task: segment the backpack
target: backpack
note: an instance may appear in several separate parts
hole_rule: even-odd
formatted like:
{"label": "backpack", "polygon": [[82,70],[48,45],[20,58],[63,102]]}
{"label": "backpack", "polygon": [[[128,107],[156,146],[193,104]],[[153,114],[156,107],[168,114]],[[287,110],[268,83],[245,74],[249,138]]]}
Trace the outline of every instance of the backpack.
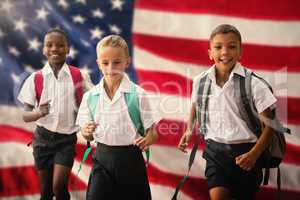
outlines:
{"label": "backpack", "polygon": [[[253,72],[246,68],[244,68],[245,74],[245,78],[235,74],[234,81],[234,92],[240,96],[242,104],[238,104],[240,112],[242,118],[247,124],[247,125],[252,132],[256,134],[257,137],[260,137],[261,131],[264,125],[260,121],[258,117],[258,113],[252,100],[251,82],[253,77],[255,77],[262,81],[270,90],[273,94],[273,89],[267,81],[262,78],[258,76]],[[276,112],[276,107],[272,111],[272,118],[269,126],[276,131],[275,132],[270,143],[262,154],[262,158],[261,167],[265,169],[264,179],[263,184],[267,185],[268,183],[270,168],[277,168],[277,186],[280,191],[280,170],[279,166],[283,159],[285,154],[286,148],[286,142],[285,138],[284,133],[291,133],[290,129],[284,127],[277,117]]]}
{"label": "backpack", "polygon": [[[238,97],[237,102],[242,102],[237,104],[239,108],[242,119],[244,120],[251,131],[256,134],[258,138],[264,125],[259,120],[258,113],[252,100],[251,85],[252,77],[254,76],[261,80],[265,84],[266,84],[273,94],[272,88],[268,82],[262,78],[258,76],[250,70],[244,67],[245,77],[239,75],[234,73],[234,87],[235,97]],[[277,168],[277,188],[279,192],[281,188],[281,179],[280,170],[279,166],[283,159],[286,149],[286,143],[284,133],[291,133],[290,129],[284,127],[277,117],[276,114],[276,109],[272,109],[272,118],[270,126],[276,131],[270,143],[262,154],[263,159],[262,159],[261,167],[265,169],[263,185],[267,185],[268,183],[270,172],[270,168]],[[197,116],[198,124],[200,124],[199,130],[202,135],[205,135],[207,132],[206,123],[209,117],[207,112],[208,106],[208,96],[210,93],[211,85],[211,81],[206,73],[200,80],[197,89],[198,98],[197,99]],[[201,138],[200,134],[197,134],[197,137],[192,149],[189,159],[188,168],[188,172],[178,184],[174,194],[172,200],[176,200],[179,191],[188,177],[188,174],[193,163],[196,152]]]}
{"label": "backpack", "polygon": [[[131,92],[127,93],[123,93],[130,117],[137,131],[141,136],[145,136],[145,131],[141,118],[141,113],[140,113],[138,97],[137,93],[136,86],[134,83],[130,82],[130,84]],[[99,101],[100,95],[99,93],[95,94],[94,94],[90,91],[89,91],[87,99],[87,103],[90,111],[92,115],[91,115],[93,120],[95,119],[96,109],[98,101]],[[82,163],[84,163],[88,156],[91,150],[91,149],[90,145],[86,150],[84,154],[83,158],[79,167],[78,174],[80,170]],[[148,165],[150,157],[150,149],[148,148],[145,153],[146,153],[146,165]]]}
{"label": "backpack", "polygon": [[[71,66],[69,66],[69,68],[71,75],[74,87],[75,87],[75,91],[76,105],[79,107],[80,104],[83,96],[83,88],[82,84],[83,78],[80,71],[77,67]],[[41,97],[41,96],[43,89],[43,82],[44,78],[42,72],[42,70],[40,70],[36,72],[34,79],[35,91],[36,95],[36,99],[38,103],[39,104]]]}

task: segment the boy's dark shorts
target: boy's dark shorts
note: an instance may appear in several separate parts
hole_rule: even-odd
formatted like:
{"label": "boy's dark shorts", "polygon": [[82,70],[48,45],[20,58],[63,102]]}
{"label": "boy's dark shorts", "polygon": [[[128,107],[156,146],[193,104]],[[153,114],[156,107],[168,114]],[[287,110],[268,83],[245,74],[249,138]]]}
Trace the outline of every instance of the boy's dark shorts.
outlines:
{"label": "boy's dark shorts", "polygon": [[75,146],[77,142],[77,138],[76,133],[70,135],[62,134],[50,131],[43,127],[37,126],[37,127],[34,133],[33,142],[33,154],[35,163],[35,167],[39,170],[47,169],[51,168],[55,164],[59,164],[67,167],[72,168],[74,160],[76,153]]}
{"label": "boy's dark shorts", "polygon": [[247,152],[253,147],[254,143],[234,144],[224,144],[215,142],[208,139],[206,147],[203,153],[203,157],[206,161],[205,175],[207,180],[208,187],[209,189],[220,186],[229,189],[232,197],[239,199],[253,199],[255,195],[259,188],[262,181],[262,170],[259,163],[262,161],[258,160],[254,166],[251,171],[246,171],[241,168],[235,164],[235,157],[242,154]]}

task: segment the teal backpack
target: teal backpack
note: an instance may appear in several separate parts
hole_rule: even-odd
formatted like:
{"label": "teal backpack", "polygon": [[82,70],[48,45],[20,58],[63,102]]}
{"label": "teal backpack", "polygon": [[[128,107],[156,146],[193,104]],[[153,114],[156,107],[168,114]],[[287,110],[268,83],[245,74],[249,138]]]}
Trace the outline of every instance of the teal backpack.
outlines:
{"label": "teal backpack", "polygon": [[[140,135],[143,136],[145,135],[145,130],[143,124],[141,120],[141,116],[139,106],[137,91],[136,87],[134,83],[130,82],[130,88],[131,92],[127,93],[124,93],[125,101],[127,105],[128,111],[131,119],[135,127]],[[100,94],[92,94],[92,92],[89,92],[87,100],[87,103],[90,110],[91,111],[93,120],[95,119],[96,109],[96,107],[100,97]],[[88,145],[87,149],[86,149],[77,173],[79,173],[81,169],[82,164],[85,162],[91,150],[92,149],[90,145]],[[146,164],[150,163],[149,162],[150,156],[150,149],[148,148],[145,153],[146,153]]]}

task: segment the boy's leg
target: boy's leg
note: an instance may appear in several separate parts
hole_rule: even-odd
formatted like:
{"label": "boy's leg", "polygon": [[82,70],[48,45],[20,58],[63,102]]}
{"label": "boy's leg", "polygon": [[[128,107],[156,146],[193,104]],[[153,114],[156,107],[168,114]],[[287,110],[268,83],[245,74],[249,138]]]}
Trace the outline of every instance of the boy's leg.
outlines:
{"label": "boy's leg", "polygon": [[53,196],[52,186],[53,168],[51,168],[49,169],[39,170],[38,173],[40,185],[40,190],[41,196],[40,200],[52,200]]}
{"label": "boy's leg", "polygon": [[59,164],[55,164],[54,166],[53,179],[53,192],[56,198],[56,200],[68,200],[70,199],[70,195],[68,189],[68,182],[71,170],[71,168]]}
{"label": "boy's leg", "polygon": [[214,187],[209,190],[209,195],[211,200],[231,200],[230,193],[230,192],[227,188],[223,187],[219,187],[221,186],[217,187]]}

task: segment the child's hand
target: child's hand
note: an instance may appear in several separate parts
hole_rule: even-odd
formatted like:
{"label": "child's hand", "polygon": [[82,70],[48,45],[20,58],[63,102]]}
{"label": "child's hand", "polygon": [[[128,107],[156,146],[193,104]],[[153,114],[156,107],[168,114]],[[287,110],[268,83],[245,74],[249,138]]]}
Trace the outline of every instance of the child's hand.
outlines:
{"label": "child's hand", "polygon": [[186,131],[182,136],[178,145],[178,149],[185,153],[187,153],[186,147],[187,148],[189,142],[192,135],[193,134],[189,131]]}
{"label": "child's hand", "polygon": [[135,140],[134,143],[137,146],[142,150],[144,151],[149,148],[149,146],[153,144],[157,139],[158,135],[157,135],[156,131],[149,131],[145,137],[141,137]]}
{"label": "child's hand", "polygon": [[236,162],[237,165],[244,170],[249,171],[253,168],[255,164],[257,159],[258,159],[258,156],[253,153],[250,151],[248,152],[238,156],[235,158]]}
{"label": "child's hand", "polygon": [[40,105],[39,106],[38,108],[41,115],[41,117],[43,117],[47,115],[48,113],[49,115],[50,105],[50,100]]}
{"label": "child's hand", "polygon": [[96,128],[99,125],[97,124],[96,123],[91,121],[91,122],[86,123],[84,127],[81,129],[81,133],[84,138],[89,141],[92,141],[93,139],[93,133]]}

